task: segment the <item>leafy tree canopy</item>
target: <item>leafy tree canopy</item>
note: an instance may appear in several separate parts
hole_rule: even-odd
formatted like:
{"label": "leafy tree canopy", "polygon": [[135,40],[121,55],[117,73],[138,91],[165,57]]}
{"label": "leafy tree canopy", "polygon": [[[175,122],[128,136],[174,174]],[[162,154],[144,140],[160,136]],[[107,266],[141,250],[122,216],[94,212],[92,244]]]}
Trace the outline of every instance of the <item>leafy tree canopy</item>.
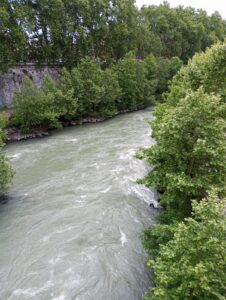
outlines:
{"label": "leafy tree canopy", "polygon": [[35,0],[31,1],[11,0],[1,0],[0,17],[0,70],[6,71],[9,66],[17,63],[34,61],[39,63],[59,63],[70,69],[77,65],[86,55],[94,59],[98,57],[107,64],[122,58],[130,51],[134,52],[137,58],[144,58],[151,53],[158,57],[171,58],[176,56],[186,63],[196,52],[202,51],[214,43],[225,38],[226,23],[217,12],[210,16],[204,11],[181,7],[171,9],[167,2],[158,6],[153,5],[137,10],[134,0],[86,0],[73,1],[69,0]]}
{"label": "leafy tree canopy", "polygon": [[165,244],[160,245],[160,249],[156,260],[149,260],[148,265],[152,267],[155,275],[154,280],[155,286],[144,298],[144,300],[168,300],[183,299],[187,300],[194,299],[212,300],[217,299],[221,300],[225,299],[226,287],[225,288],[226,272],[226,220],[225,215],[226,203],[226,199],[220,200],[216,193],[211,193],[207,199],[200,202],[193,201],[192,205],[193,209],[192,217],[186,219],[176,227],[173,228],[173,238]]}

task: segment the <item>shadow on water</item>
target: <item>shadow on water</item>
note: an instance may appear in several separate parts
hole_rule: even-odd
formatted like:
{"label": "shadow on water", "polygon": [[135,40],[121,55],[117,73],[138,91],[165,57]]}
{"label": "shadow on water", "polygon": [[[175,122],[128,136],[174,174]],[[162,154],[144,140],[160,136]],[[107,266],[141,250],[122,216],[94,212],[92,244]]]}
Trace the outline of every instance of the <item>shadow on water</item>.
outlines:
{"label": "shadow on water", "polygon": [[11,197],[7,194],[0,194],[0,206],[3,205],[7,204],[10,200]]}
{"label": "shadow on water", "polygon": [[0,194],[0,210],[4,208],[2,207],[6,207],[9,203],[9,202],[13,202],[13,200],[19,200],[20,198],[20,196],[16,195],[18,196],[13,195],[13,196],[8,193],[2,193],[4,194]]}

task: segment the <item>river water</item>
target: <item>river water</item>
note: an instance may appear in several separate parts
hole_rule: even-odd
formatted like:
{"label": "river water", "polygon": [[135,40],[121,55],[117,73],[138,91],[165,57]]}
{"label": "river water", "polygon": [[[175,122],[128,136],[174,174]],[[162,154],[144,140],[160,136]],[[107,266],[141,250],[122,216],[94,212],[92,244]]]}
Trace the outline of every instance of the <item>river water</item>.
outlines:
{"label": "river water", "polygon": [[148,122],[152,117],[150,109],[138,112],[121,115],[102,123],[72,127],[52,133],[51,137],[10,144],[5,149],[16,172],[13,184],[8,193],[8,197],[0,206],[0,299],[21,300],[26,299],[49,300],[138,300],[150,285],[150,272],[145,267],[146,255],[142,247],[139,236],[143,228],[155,223],[155,214],[147,204],[155,201],[155,194],[150,190],[135,183],[136,179],[143,176],[148,168],[145,162],[135,159],[134,155],[140,146],[148,146],[153,143]]}

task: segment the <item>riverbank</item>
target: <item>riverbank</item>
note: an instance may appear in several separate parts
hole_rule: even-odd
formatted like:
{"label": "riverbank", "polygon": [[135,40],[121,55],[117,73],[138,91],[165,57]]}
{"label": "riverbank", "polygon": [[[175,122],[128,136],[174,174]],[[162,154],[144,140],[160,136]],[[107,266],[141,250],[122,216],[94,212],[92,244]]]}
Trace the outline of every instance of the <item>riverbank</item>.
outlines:
{"label": "riverbank", "polygon": [[[54,129],[48,128],[35,128],[29,133],[23,133],[19,128],[15,127],[8,127],[10,128],[6,128],[7,136],[7,138],[6,143],[15,141],[19,141],[37,138],[40,138],[45,137],[50,135],[50,132]],[[114,116],[98,117],[85,117],[78,120],[64,121],[60,122],[63,129],[65,127],[81,125],[89,123],[96,123],[103,122],[116,116],[120,114],[121,114],[133,112],[136,110],[122,110],[112,115]]]}

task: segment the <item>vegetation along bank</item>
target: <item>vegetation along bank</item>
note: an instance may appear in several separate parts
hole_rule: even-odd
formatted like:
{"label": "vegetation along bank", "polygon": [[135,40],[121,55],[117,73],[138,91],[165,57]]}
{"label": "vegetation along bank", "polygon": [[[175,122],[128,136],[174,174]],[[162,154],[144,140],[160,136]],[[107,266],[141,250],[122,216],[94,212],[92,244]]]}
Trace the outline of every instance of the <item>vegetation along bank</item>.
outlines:
{"label": "vegetation along bank", "polygon": [[165,210],[159,217],[159,223],[155,228],[144,230],[143,243],[149,255],[148,264],[154,272],[154,287],[144,296],[144,300],[157,299],[225,299],[226,263],[225,181],[226,175],[225,113],[226,83],[226,43],[221,41],[225,39],[226,24],[217,12],[208,17],[205,11],[182,7],[172,8],[165,1],[164,5],[143,7],[139,11],[131,0],[121,1],[88,1],[84,2],[60,1],[48,2],[44,8],[42,1],[10,1],[4,0],[0,10],[0,68],[2,73],[15,63],[34,61],[38,63],[60,63],[63,68],[59,81],[53,81],[48,75],[44,80],[43,85],[39,90],[26,76],[19,90],[15,95],[13,109],[7,123],[1,116],[0,125],[0,171],[0,193],[9,185],[13,173],[3,152],[6,126],[16,128],[26,134],[36,130],[47,130],[89,118],[98,120],[111,117],[121,111],[132,111],[156,104],[155,119],[152,123],[153,135],[157,143],[152,148],[141,151],[138,156],[147,160],[153,168],[140,182],[156,189],[161,193],[161,204]]}
{"label": "vegetation along bank", "polygon": [[226,178],[226,143],[225,139],[226,121],[225,89],[226,83],[226,42],[214,45],[204,53],[197,54],[189,61],[188,65],[182,68],[173,79],[164,104],[158,105],[155,111],[155,119],[152,123],[153,135],[157,142],[152,148],[143,150],[139,157],[144,158],[154,167],[148,175],[140,181],[150,187],[154,187],[162,194],[160,202],[165,210],[159,217],[159,224],[154,228],[146,229],[143,235],[143,243],[149,254],[148,264],[154,272],[154,287],[144,298],[145,300],[156,299],[225,299],[226,291],[225,285],[226,273],[226,220],[225,216],[226,204],[225,194]]}

